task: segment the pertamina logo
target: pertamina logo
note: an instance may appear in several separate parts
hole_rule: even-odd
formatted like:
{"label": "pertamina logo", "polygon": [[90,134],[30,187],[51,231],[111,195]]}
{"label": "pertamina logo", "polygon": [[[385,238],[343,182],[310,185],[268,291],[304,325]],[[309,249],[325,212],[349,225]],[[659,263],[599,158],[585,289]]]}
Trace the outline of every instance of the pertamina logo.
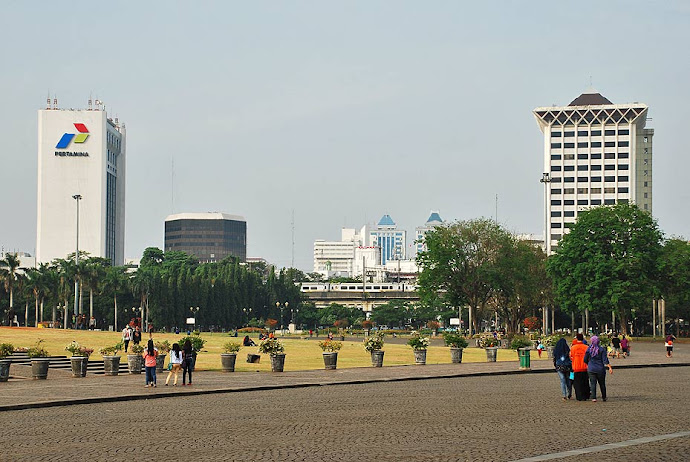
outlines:
{"label": "pertamina logo", "polygon": [[[79,134],[65,133],[63,135],[57,144],[55,149],[64,149],[68,148],[71,142],[80,144],[85,142],[89,136],[89,132],[84,123],[74,123],[74,125]],[[59,151],[55,151],[55,156],[83,157],[87,157],[89,156],[88,152],[77,152]]]}

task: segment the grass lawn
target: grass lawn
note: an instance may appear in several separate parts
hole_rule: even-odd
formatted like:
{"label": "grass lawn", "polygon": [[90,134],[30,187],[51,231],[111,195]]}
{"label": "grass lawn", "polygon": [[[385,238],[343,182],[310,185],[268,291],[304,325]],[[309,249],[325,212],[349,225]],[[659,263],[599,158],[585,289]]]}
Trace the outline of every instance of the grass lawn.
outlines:
{"label": "grass lawn", "polygon": [[[94,349],[92,359],[101,359],[100,348],[113,345],[121,340],[120,332],[104,332],[81,330],[0,327],[0,343],[10,343],[17,347],[29,347],[40,338],[45,340],[44,344],[49,353],[54,356],[70,356],[65,347],[75,340],[81,345]],[[295,336],[282,339],[286,352],[285,371],[324,369],[320,346],[315,339],[308,340]],[[228,341],[241,342],[242,337],[237,338],[221,333],[202,333],[201,337],[207,341],[203,350],[197,357],[197,370],[220,370],[220,354],[224,343]],[[363,349],[362,340],[345,340],[338,356],[338,368],[371,367],[370,355]],[[412,349],[406,344],[386,343],[384,347],[384,366],[414,364]],[[260,364],[246,364],[246,353],[257,353],[257,347],[242,347],[237,358],[236,371],[240,372],[257,371],[270,372],[270,361],[267,355],[263,355]],[[450,364],[450,353],[448,348],[433,345],[428,348],[427,364]],[[463,362],[486,362],[486,355],[482,348],[466,348],[463,353]],[[517,361],[517,354],[514,350],[498,349],[497,361]],[[183,335],[160,333],[154,333],[154,341],[168,340],[171,344],[177,342]],[[539,360],[536,351],[531,351],[531,361]],[[144,332],[142,343],[145,347],[149,335]],[[258,336],[252,336],[253,340],[258,344]],[[547,355],[543,354],[542,360],[546,360]]]}

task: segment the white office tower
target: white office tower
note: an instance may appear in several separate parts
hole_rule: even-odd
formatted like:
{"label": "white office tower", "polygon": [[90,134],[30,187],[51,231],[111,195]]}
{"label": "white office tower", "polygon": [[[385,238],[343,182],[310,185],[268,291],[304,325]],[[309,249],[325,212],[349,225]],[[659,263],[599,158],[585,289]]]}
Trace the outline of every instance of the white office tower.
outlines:
{"label": "white office tower", "polygon": [[405,259],[406,251],[406,231],[397,229],[397,225],[387,213],[379,221],[377,225],[369,233],[369,245],[381,248],[381,258],[378,264],[385,265],[388,260],[401,260]]}
{"label": "white office tower", "polygon": [[551,253],[563,236],[576,220],[579,212],[595,206],[631,202],[636,204],[642,209],[652,213],[652,138],[655,131],[646,127],[648,107],[642,103],[614,104],[599,93],[591,91],[581,95],[565,107],[538,107],[533,112],[544,136],[544,166],[542,179],[545,189],[546,212],[545,221],[546,252]]}
{"label": "white office tower", "polygon": [[417,255],[426,250],[426,246],[424,242],[424,238],[427,232],[432,230],[443,223],[443,222],[438,211],[431,211],[429,217],[424,225],[416,228],[416,236],[415,240],[416,252]]}
{"label": "white office tower", "polygon": [[48,108],[38,111],[38,183],[37,206],[37,239],[36,256],[37,262],[48,262],[56,258],[65,258],[69,254],[75,252],[77,243],[77,207],[79,207],[79,250],[87,252],[92,256],[107,257],[114,265],[122,265],[124,261],[125,205],[125,126],[109,118],[98,100],[93,107],[90,100],[88,110],[61,110],[57,108],[57,99],[52,106],[48,99]]}

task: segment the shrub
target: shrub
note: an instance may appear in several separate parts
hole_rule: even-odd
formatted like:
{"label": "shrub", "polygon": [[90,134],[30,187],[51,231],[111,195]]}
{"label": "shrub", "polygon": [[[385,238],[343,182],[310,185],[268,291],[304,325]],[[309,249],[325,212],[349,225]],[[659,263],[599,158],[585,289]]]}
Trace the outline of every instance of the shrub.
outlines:
{"label": "shrub", "polygon": [[109,347],[105,347],[100,349],[100,354],[103,356],[112,356],[123,349],[123,342],[119,342],[114,345]]}
{"label": "shrub", "polygon": [[268,329],[273,330],[277,326],[278,322],[277,320],[270,318],[266,320],[265,325]]}
{"label": "shrub", "polygon": [[480,340],[480,346],[483,348],[496,347],[500,345],[500,341],[492,336],[487,336],[485,337],[481,337]]}
{"label": "shrub", "polygon": [[207,340],[202,339],[197,333],[196,335],[186,336],[181,338],[178,342],[181,349],[186,341],[189,340],[194,351],[197,352],[201,351]]}
{"label": "shrub", "polygon": [[231,341],[227,341],[229,342],[224,343],[222,347],[223,348],[223,352],[227,354],[233,353],[237,353],[240,349],[241,348],[241,344],[237,342]]}
{"label": "shrub", "polygon": [[265,333],[266,331],[265,329],[258,327],[246,327],[238,329],[238,333]]}
{"label": "shrub", "polygon": [[444,341],[446,346],[457,348],[465,348],[469,345],[467,341],[459,332],[447,331],[443,333]]}
{"label": "shrub", "polygon": [[541,325],[541,320],[537,317],[535,316],[531,316],[524,319],[523,323],[526,328],[531,331],[538,329]]}
{"label": "shrub", "polygon": [[136,345],[132,345],[130,349],[133,354],[139,354],[143,353],[144,349],[145,349],[143,345],[135,344]]}
{"label": "shrub", "polygon": [[14,346],[12,344],[8,343],[0,343],[0,358],[3,358],[8,356],[12,354],[14,350]]}
{"label": "shrub", "polygon": [[335,327],[340,329],[347,328],[349,325],[349,321],[346,319],[335,320],[334,325]]}
{"label": "shrub", "polygon": [[411,337],[407,343],[415,350],[426,350],[429,345],[429,338],[424,336],[417,332],[413,332]]}
{"label": "shrub", "polygon": [[75,341],[74,341],[64,349],[69,352],[74,356],[80,357],[79,356],[88,358],[92,354],[94,350],[81,346]]}
{"label": "shrub", "polygon": [[320,341],[318,342],[320,347],[321,347],[322,351],[326,352],[335,352],[339,351],[342,347],[342,343],[340,342],[327,339],[328,340]]}
{"label": "shrub", "polygon": [[365,320],[361,322],[362,329],[369,330],[373,327],[373,322],[370,320]]}
{"label": "shrub", "polygon": [[524,336],[516,336],[512,339],[511,344],[511,349],[518,350],[516,349],[523,348],[527,348],[532,346],[532,341],[526,337]]}
{"label": "shrub", "polygon": [[161,342],[155,342],[154,345],[158,350],[160,354],[167,354],[171,349],[172,348],[170,342],[167,340],[165,340]]}
{"label": "shrub", "polygon": [[611,343],[611,339],[606,335],[602,335],[600,336],[599,337],[599,341],[601,347],[607,348]]}
{"label": "shrub", "polygon": [[259,344],[258,349],[260,353],[272,355],[284,352],[284,347],[282,343],[278,339],[274,338],[269,338],[262,340]]}
{"label": "shrub", "polygon": [[366,351],[371,352],[375,350],[382,350],[384,343],[384,333],[378,332],[364,339],[364,347]]}
{"label": "shrub", "polygon": [[27,353],[30,358],[40,358],[49,357],[50,355],[43,345],[44,339],[39,339],[33,346],[28,348]]}

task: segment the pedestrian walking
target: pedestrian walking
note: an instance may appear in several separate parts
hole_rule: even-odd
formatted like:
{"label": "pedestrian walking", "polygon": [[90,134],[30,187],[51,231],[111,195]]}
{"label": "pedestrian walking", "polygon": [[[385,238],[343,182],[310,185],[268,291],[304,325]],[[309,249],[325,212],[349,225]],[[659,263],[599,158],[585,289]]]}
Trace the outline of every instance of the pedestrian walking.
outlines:
{"label": "pedestrian walking", "polygon": [[122,339],[124,343],[124,351],[127,352],[128,350],[128,346],[131,339],[131,336],[132,332],[129,326],[125,326],[125,327],[122,332]]}
{"label": "pedestrian walking", "polygon": [[156,359],[158,355],[158,350],[154,347],[154,343],[152,339],[148,339],[147,348],[143,354],[145,366],[146,378],[146,387],[157,387],[156,378]]}
{"label": "pedestrian walking", "polygon": [[546,349],[540,339],[538,342],[537,349],[538,355],[540,359],[542,355],[542,352]]}
{"label": "pedestrian walking", "polygon": [[614,334],[611,340],[611,342],[613,349],[613,354],[618,358],[620,358],[621,352],[621,340],[618,336],[617,334]]}
{"label": "pedestrian walking", "polygon": [[606,376],[606,372],[605,368],[608,367],[609,373],[613,375],[613,369],[609,362],[605,349],[600,346],[598,336],[591,337],[589,346],[585,354],[584,361],[587,365],[587,371],[589,379],[590,391],[592,402],[596,402],[596,387],[598,382],[601,393],[602,400],[607,402],[607,393],[605,381]]}
{"label": "pedestrian walking", "polygon": [[168,386],[171,376],[174,376],[173,386],[177,386],[178,374],[181,368],[182,358],[182,351],[181,351],[178,343],[174,343],[170,352],[169,365],[169,372],[166,381],[165,385]]}
{"label": "pedestrian walking", "polygon": [[669,334],[665,339],[666,353],[667,351],[666,356],[668,357],[672,357],[673,349],[673,343],[676,338],[673,334]]}
{"label": "pedestrian walking", "polygon": [[623,355],[624,360],[629,354],[629,342],[625,335],[623,335],[621,339],[621,348]]}
{"label": "pedestrian walking", "polygon": [[557,372],[561,383],[562,399],[565,401],[572,398],[572,382],[570,378],[570,375],[572,371],[572,362],[570,358],[570,349],[565,338],[561,338],[555,346],[553,354],[553,360],[555,369]]}
{"label": "pedestrian walking", "polygon": [[584,357],[588,348],[584,341],[584,336],[578,332],[570,350],[570,356],[572,364],[573,376],[573,387],[575,391],[576,399],[579,401],[585,401],[589,399],[590,395],[590,390],[588,380],[587,366],[584,362]]}
{"label": "pedestrian walking", "polygon": [[139,345],[139,344],[141,340],[141,331],[139,326],[137,326],[132,335],[132,341],[134,345]]}
{"label": "pedestrian walking", "polygon": [[183,371],[183,377],[182,381],[183,387],[185,384],[185,378],[188,374],[189,381],[188,379],[187,385],[192,386],[192,373],[194,366],[195,361],[194,352],[191,343],[188,338],[184,343],[182,351],[183,357],[182,363]]}

